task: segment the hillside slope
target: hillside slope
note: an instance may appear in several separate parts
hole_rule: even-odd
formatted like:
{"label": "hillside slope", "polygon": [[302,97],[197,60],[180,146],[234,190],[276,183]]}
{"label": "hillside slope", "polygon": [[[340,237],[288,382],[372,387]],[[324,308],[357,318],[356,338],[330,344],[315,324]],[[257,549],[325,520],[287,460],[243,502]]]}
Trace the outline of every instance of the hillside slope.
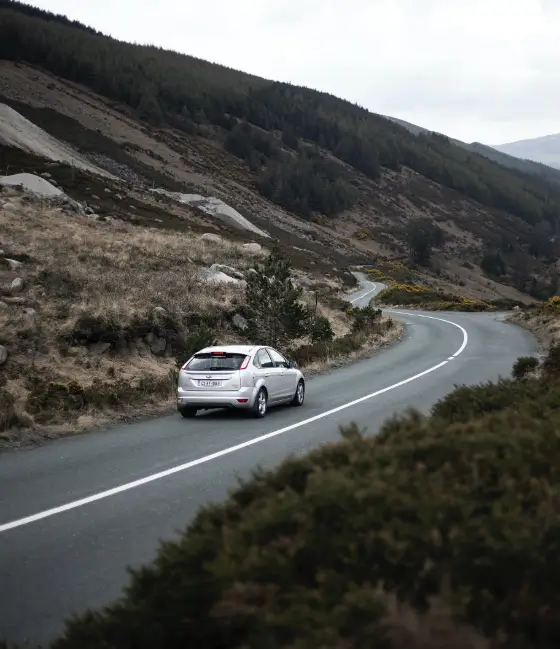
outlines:
{"label": "hillside slope", "polygon": [[[129,183],[131,193],[141,185],[223,199],[259,228],[295,248],[328,257],[337,265],[373,262],[379,258],[406,258],[410,251],[411,223],[421,219],[437,224],[441,233],[427,269],[436,284],[459,284],[474,297],[513,296],[506,284],[542,299],[554,293],[557,281],[559,245],[553,238],[560,211],[560,188],[545,179],[502,167],[435,134],[414,136],[405,127],[327,94],[270,81],[161,49],[124,44],[59,16],[4,0],[0,4],[0,101],[53,136],[72,146],[99,166]],[[6,146],[0,148],[0,163],[17,171],[37,169],[38,160]],[[155,217],[162,227],[185,227],[185,221],[168,217],[169,200]],[[83,201],[86,185],[73,176],[64,189]],[[103,195],[99,211],[121,209]],[[144,205],[139,222],[155,222]]]}
{"label": "hillside slope", "polygon": [[560,170],[560,133],[531,139],[527,139],[499,145],[493,145],[493,148],[499,151],[516,157],[540,162]]}
{"label": "hillside slope", "polygon": [[[515,170],[520,171],[525,174],[533,175],[551,183],[556,184],[560,184],[560,166],[551,166],[543,160],[539,162],[537,157],[530,159],[524,159],[512,152],[505,150],[511,145],[495,146],[490,146],[477,142],[467,143],[456,139],[450,138],[451,143],[483,156],[494,162],[504,167]],[[402,126],[415,135],[430,135],[430,130],[394,117],[387,117],[392,121]]]}

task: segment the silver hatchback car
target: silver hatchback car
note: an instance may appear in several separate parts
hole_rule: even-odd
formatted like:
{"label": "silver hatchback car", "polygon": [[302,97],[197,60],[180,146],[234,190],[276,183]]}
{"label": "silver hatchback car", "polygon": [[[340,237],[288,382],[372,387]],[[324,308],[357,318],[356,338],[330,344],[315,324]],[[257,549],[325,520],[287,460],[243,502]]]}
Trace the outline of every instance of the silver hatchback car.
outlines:
{"label": "silver hatchback car", "polygon": [[177,407],[180,414],[186,418],[194,417],[198,410],[221,408],[247,409],[256,418],[264,417],[269,407],[285,403],[290,403],[295,406],[303,406],[305,394],[305,378],[295,362],[288,360],[276,350],[266,346],[222,346],[206,348],[197,353],[184,364],[179,372],[177,396]]}

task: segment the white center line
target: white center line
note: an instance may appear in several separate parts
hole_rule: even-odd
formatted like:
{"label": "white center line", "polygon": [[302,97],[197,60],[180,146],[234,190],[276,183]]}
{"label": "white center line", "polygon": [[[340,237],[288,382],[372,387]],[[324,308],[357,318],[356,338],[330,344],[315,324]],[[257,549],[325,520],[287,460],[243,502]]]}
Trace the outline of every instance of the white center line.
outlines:
{"label": "white center line", "polygon": [[362,295],[360,295],[349,301],[352,304],[360,299],[362,299],[368,295],[376,290],[376,284],[372,283],[373,288],[372,288]]}
{"label": "white center line", "polygon": [[[180,465],[110,489],[22,518],[0,525],[0,533],[5,532],[92,503],[147,484],[211,461],[249,447],[327,417],[409,383],[429,374],[446,365],[450,360],[444,360],[430,368],[394,384],[309,418],[252,439],[234,446],[229,447],[214,453]],[[463,335],[463,342],[452,358],[459,356],[464,350],[468,343],[468,335],[466,330],[459,324],[437,317],[397,311],[391,312],[412,317],[420,317],[440,321],[460,329]]]}

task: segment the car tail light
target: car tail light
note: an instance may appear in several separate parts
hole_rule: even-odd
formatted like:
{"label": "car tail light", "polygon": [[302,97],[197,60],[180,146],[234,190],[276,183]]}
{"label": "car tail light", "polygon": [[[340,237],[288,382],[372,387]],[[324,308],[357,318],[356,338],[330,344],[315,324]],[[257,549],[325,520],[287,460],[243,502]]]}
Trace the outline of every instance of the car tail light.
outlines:
{"label": "car tail light", "polygon": [[248,398],[238,398],[237,401],[239,403],[246,403],[248,402]]}
{"label": "car tail light", "polygon": [[246,369],[248,365],[250,360],[250,356],[248,354],[243,361],[242,365],[240,366],[240,370],[244,370]]}
{"label": "car tail light", "polygon": [[212,351],[211,354],[211,356],[225,356],[226,354],[226,352],[220,351]]}

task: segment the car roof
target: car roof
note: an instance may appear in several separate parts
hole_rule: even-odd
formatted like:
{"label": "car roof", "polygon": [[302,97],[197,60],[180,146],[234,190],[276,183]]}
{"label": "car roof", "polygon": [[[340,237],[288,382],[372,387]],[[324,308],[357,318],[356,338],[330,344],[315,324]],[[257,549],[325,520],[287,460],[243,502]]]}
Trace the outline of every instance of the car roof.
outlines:
{"label": "car roof", "polygon": [[221,351],[229,353],[246,354],[250,354],[261,346],[249,345],[224,345],[222,346],[217,346],[207,347],[195,353],[206,353],[214,351]]}

